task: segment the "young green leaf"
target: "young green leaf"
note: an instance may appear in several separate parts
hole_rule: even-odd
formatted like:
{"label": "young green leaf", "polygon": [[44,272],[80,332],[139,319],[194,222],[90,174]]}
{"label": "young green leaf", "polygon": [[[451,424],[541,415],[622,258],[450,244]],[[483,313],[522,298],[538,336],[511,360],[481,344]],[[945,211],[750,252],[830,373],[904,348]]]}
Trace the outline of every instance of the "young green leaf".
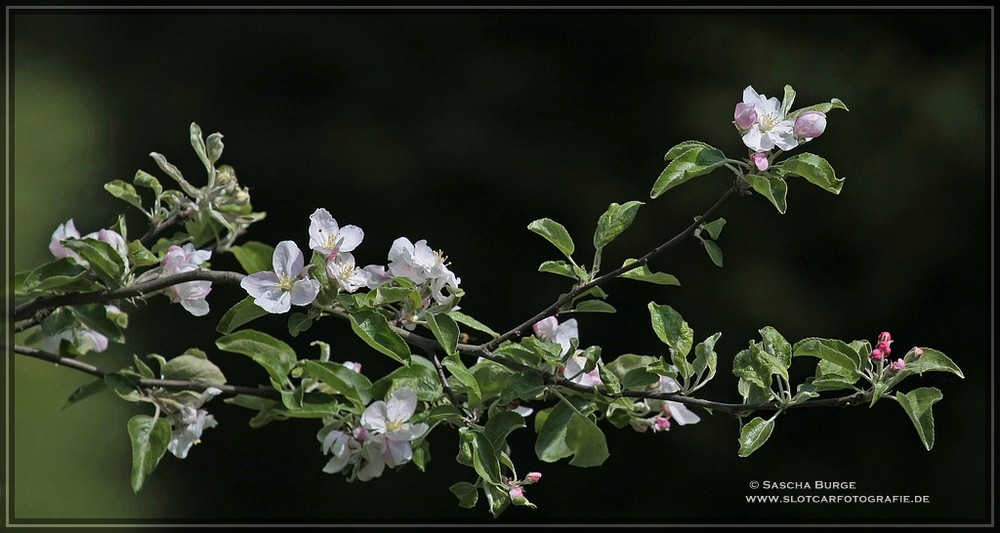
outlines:
{"label": "young green leaf", "polygon": [[480,390],[479,385],[475,377],[464,364],[456,353],[454,355],[450,355],[442,361],[442,365],[449,370],[454,378],[458,383],[454,388],[467,394],[469,408],[474,409],[479,406],[482,400],[482,394]]}
{"label": "young green leaf", "polygon": [[756,417],[743,427],[739,438],[740,448],[738,453],[739,457],[747,457],[763,445],[771,435],[774,427],[773,419],[765,421],[760,417]]}
{"label": "young green leaf", "polygon": [[669,161],[678,157],[688,151],[694,148],[700,148],[715,149],[706,143],[700,141],[688,140],[689,141],[684,141],[670,148],[664,157],[664,161]]}
{"label": "young green leaf", "polygon": [[724,164],[726,160],[725,154],[720,150],[707,146],[694,146],[672,160],[654,183],[650,196],[654,199],[671,189],[695,177],[707,174]]}
{"label": "young green leaf", "polygon": [[126,269],[124,259],[112,245],[96,239],[86,238],[82,239],[70,239],[63,242],[64,246],[78,252],[84,259],[88,261],[92,270],[111,288],[119,288],[122,284],[122,278]]}
{"label": "young green leaf", "polygon": [[462,508],[474,508],[478,500],[478,490],[476,486],[467,482],[457,482],[448,489],[459,499],[459,506]]}
{"label": "young green leaf", "polygon": [[428,314],[426,323],[428,327],[432,332],[435,338],[448,355],[457,353],[457,345],[459,340],[460,332],[457,324],[454,319],[446,314],[443,313],[439,314]]}
{"label": "young green leaf", "polygon": [[932,449],[935,439],[932,409],[933,404],[942,399],[943,395],[938,389],[930,387],[924,387],[905,393],[897,392],[895,398],[910,418],[914,425],[924,446],[928,451]]}
{"label": "young green leaf", "polygon": [[838,195],[842,188],[844,178],[837,178],[834,169],[824,158],[810,153],[803,153],[788,158],[774,167],[782,175],[788,175],[799,176],[827,191]]}
{"label": "young green leaf", "polygon": [[569,259],[573,253],[575,246],[571,237],[563,225],[548,218],[544,218],[531,222],[528,226],[529,230],[540,235],[554,245]]}
{"label": "young green leaf", "polygon": [[255,319],[268,314],[268,312],[256,305],[253,297],[248,296],[236,304],[227,311],[220,320],[216,328],[219,333],[228,334],[234,331],[241,326]]}
{"label": "young green leaf", "polygon": [[679,313],[668,305],[659,305],[651,301],[647,306],[649,310],[653,329],[660,340],[672,348],[682,358],[687,356],[693,344],[693,331]]}
{"label": "young green leaf", "polygon": [[291,347],[282,341],[264,333],[254,330],[242,330],[222,337],[216,341],[216,346],[223,351],[242,354],[248,356],[264,368],[276,383],[285,384],[288,380],[287,376],[297,361],[296,353]]}
{"label": "young green leaf", "polygon": [[113,196],[141,210],[142,210],[142,200],[132,185],[121,180],[115,180],[104,185],[104,189]]}
{"label": "young green leaf", "polygon": [[512,411],[501,411],[492,415],[487,422],[485,428],[485,433],[493,445],[495,449],[502,450],[506,448],[506,440],[508,435],[515,430],[521,428],[526,427],[524,417]]}
{"label": "young green leaf", "polygon": [[618,311],[612,305],[600,300],[587,300],[577,304],[571,312],[582,312],[605,313],[615,313]]}
{"label": "young green leaf", "polygon": [[476,330],[490,335],[495,338],[499,336],[497,332],[470,316],[458,311],[453,310],[446,313],[450,316],[457,322]]}
{"label": "young green leaf", "polygon": [[860,376],[861,372],[866,368],[866,360],[862,360],[860,354],[850,346],[842,341],[833,339],[811,338],[799,340],[792,348],[793,357],[808,356],[818,357],[843,368],[853,371],[856,381]]}
{"label": "young green leaf", "polygon": [[[679,280],[672,275],[660,272],[654,273],[645,265],[642,265],[631,270],[621,275],[621,278],[647,282],[660,285],[680,285]],[[622,266],[630,265],[635,262],[635,259],[626,259]]]}
{"label": "young green leaf", "polygon": [[134,185],[152,189],[156,197],[158,197],[163,193],[163,188],[159,181],[156,178],[142,170],[138,170],[133,180]]}
{"label": "young green leaf", "polygon": [[580,467],[592,467],[602,465],[609,456],[606,439],[604,434],[591,419],[574,412],[571,416],[566,428],[565,442],[575,456],[569,461],[570,465]]}
{"label": "young green leaf", "polygon": [[964,379],[964,375],[956,364],[944,354],[939,351],[929,348],[923,348],[923,355],[913,361],[906,363],[905,370],[913,373],[922,374],[925,372],[948,372]]}
{"label": "young green leaf", "polygon": [[631,225],[635,217],[640,206],[645,203],[638,201],[630,201],[623,204],[611,203],[608,209],[600,216],[594,236],[593,243],[596,249],[600,249],[606,246]]}
{"label": "young green leaf", "polygon": [[308,314],[295,312],[289,315],[287,325],[289,333],[292,337],[296,337],[301,333],[308,330],[312,326],[313,322],[312,318]]}
{"label": "young green leaf", "polygon": [[155,469],[167,449],[171,436],[169,423],[163,417],[155,419],[144,415],[136,415],[129,420],[127,427],[132,445],[132,460],[131,485],[135,493],[139,492]]}
{"label": "young green leaf", "polygon": [[564,261],[556,261],[548,260],[550,261],[545,261],[539,266],[538,271],[541,272],[551,273],[577,280],[578,277],[572,266]]}
{"label": "young green leaf", "polygon": [[353,331],[372,348],[404,364],[409,364],[411,354],[408,346],[399,335],[393,330],[384,316],[373,310],[361,310],[350,315],[351,326]]}
{"label": "young green leaf", "polygon": [[319,380],[345,396],[361,409],[366,406],[372,401],[372,384],[367,377],[336,362],[324,361],[316,361],[307,359],[299,362],[305,376]]}
{"label": "young green leaf", "polygon": [[796,93],[793,88],[789,85],[785,85],[783,92],[783,98],[781,104],[781,114],[786,115],[788,114],[794,102],[795,97]]}
{"label": "young green leaf", "polygon": [[[722,217],[711,222],[702,224],[701,227],[710,235],[713,240],[717,240],[720,235],[722,230],[726,223],[726,220]],[[696,219],[700,219],[702,217],[696,217]]]}
{"label": "young green leaf", "polygon": [[98,378],[81,386],[74,391],[67,400],[61,409],[65,409],[71,405],[96,394],[109,389],[108,385],[103,378]]}
{"label": "young green leaf", "polygon": [[799,116],[807,112],[819,112],[826,113],[834,109],[842,109],[846,111],[849,111],[848,107],[839,98],[833,98],[830,102],[811,105],[792,112],[786,115],[786,119],[793,120]]}
{"label": "young green leaf", "polygon": [[160,369],[164,379],[188,381],[208,385],[220,385],[226,383],[226,379],[220,368],[206,359],[191,355],[180,355],[170,360]]}
{"label": "young green leaf", "polygon": [[21,292],[46,291],[58,288],[67,289],[75,289],[79,285],[84,285],[83,291],[89,288],[90,283],[82,279],[87,271],[87,269],[76,264],[67,258],[63,258],[44,264],[29,272],[23,279],[21,286]]}
{"label": "young green leaf", "polygon": [[238,246],[232,246],[230,250],[246,273],[251,274],[262,271],[268,271],[272,269],[272,258],[274,250],[272,246],[256,241],[250,241]]}
{"label": "young green leaf", "polygon": [[720,247],[713,241],[705,239],[701,241],[702,244],[709,256],[711,260],[717,267],[722,268],[723,266],[723,253]]}
{"label": "young green leaf", "polygon": [[746,177],[751,184],[754,190],[769,200],[776,208],[780,214],[785,214],[787,207],[787,184],[781,177],[773,176],[767,173],[754,173]]}

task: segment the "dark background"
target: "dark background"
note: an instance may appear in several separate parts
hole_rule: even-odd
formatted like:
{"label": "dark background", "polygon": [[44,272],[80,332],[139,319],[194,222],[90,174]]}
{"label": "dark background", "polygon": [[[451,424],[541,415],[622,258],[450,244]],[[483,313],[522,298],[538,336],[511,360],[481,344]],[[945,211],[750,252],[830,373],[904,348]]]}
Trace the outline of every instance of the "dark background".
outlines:
{"label": "dark background", "polygon": [[[160,151],[198,184],[201,168],[186,139],[189,122],[225,134],[225,155],[267,216],[247,238],[272,243],[289,238],[306,247],[309,213],[325,206],[341,224],[357,224],[366,231],[358,262],[383,264],[391,240],[402,235],[445,251],[466,292],[462,309],[501,331],[523,321],[567,289],[561,278],[535,272],[537,264],[559,253],[524,227],[541,216],[561,221],[576,239],[579,259],[588,265],[593,226],[610,201],[647,200],[633,227],[606,250],[605,265],[613,266],[664,241],[713,203],[730,183],[725,171],[697,179],[651,202],[647,196],[669,146],[685,139],[704,140],[739,158],[746,152],[730,121],[745,86],[778,98],[785,83],[799,91],[795,108],[840,97],[852,110],[831,112],[826,134],[801,149],[824,155],[847,181],[839,197],[793,179],[784,216],[758,195],[729,203],[721,214],[729,221],[720,240],[726,268],[715,268],[693,239],[652,265],[681,279],[681,287],[648,286],[623,279],[607,287],[619,314],[578,316],[582,343],[603,345],[605,362],[622,353],[667,354],[648,327],[648,300],[680,309],[700,340],[721,330],[719,374],[703,396],[738,402],[730,360],[764,325],[772,325],[792,341],[809,336],[870,340],[889,329],[901,351],[915,345],[936,347],[957,361],[967,378],[930,374],[905,387],[936,386],[945,394],[934,410],[938,442],[926,452],[904,412],[890,400],[869,408],[796,410],[780,417],[771,440],[750,458],[737,457],[738,424],[727,415],[701,413],[702,423],[654,435],[607,428],[611,457],[601,468],[581,469],[536,460],[530,429],[513,434],[513,457],[520,470],[540,470],[545,477],[526,494],[540,509],[513,508],[494,521],[484,506],[461,510],[447,487],[475,475],[455,462],[456,434],[443,428],[433,433],[428,473],[409,465],[366,484],[324,474],[315,421],[286,421],[255,431],[245,425],[252,413],[216,401],[208,405],[219,422],[183,462],[168,455],[139,496],[129,490],[130,450],[124,423],[143,409],[104,396],[60,411],[67,395],[90,378],[27,359],[13,362],[9,520],[150,522],[469,523],[979,523],[992,521],[992,344],[990,271],[992,10],[428,10],[404,11],[12,11],[9,19],[13,139],[13,269],[24,270],[46,261],[51,230],[72,216],[83,234],[111,224],[123,206],[101,190],[101,184],[145,170],[161,175],[146,154]],[[214,324],[243,291],[219,286],[212,291],[210,316],[198,320],[161,298],[131,311],[130,343],[86,360],[115,369],[134,353],[176,355],[189,346],[214,347]],[[342,322],[318,325],[291,342],[303,356],[315,356],[314,339],[332,343],[335,360],[361,360],[369,377],[390,371],[391,362],[361,345]],[[747,504],[747,494],[930,495],[930,504]],[[753,481],[856,481],[855,491],[752,491]],[[213,350],[209,354],[238,385],[267,379],[251,361]],[[269,316],[254,327],[278,334],[284,319]],[[219,255],[212,266],[236,270],[232,255]],[[810,373],[804,360],[792,368],[799,380]]]}

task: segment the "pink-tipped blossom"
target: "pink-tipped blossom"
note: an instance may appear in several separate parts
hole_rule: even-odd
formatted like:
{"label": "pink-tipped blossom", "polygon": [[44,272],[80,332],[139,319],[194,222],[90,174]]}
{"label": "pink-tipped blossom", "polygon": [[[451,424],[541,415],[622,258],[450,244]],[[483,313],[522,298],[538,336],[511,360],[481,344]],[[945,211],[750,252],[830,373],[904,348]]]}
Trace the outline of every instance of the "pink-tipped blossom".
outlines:
{"label": "pink-tipped blossom", "polygon": [[533,484],[538,483],[542,476],[541,472],[529,472],[526,476],[523,482],[525,484]]}
{"label": "pink-tipped blossom", "polygon": [[886,356],[890,355],[891,353],[891,349],[889,343],[884,342],[880,342],[877,346],[877,350],[878,349]]}
{"label": "pink-tipped blossom", "polygon": [[893,342],[890,332],[884,331],[878,335],[878,341],[880,343],[890,344]]}
{"label": "pink-tipped blossom", "polygon": [[896,360],[892,362],[891,367],[892,370],[898,372],[904,369],[905,365],[905,363],[903,359],[896,359]]}
{"label": "pink-tipped blossom", "polygon": [[807,112],[800,115],[795,119],[794,126],[794,131],[795,135],[804,141],[808,141],[823,134],[827,123],[825,114],[820,112]]}
{"label": "pink-tipped blossom", "polygon": [[[202,264],[210,259],[212,253],[207,250],[196,250],[191,243],[186,243],[182,248],[176,245],[169,247],[162,260],[161,275],[166,276],[200,269]],[[167,289],[167,294],[172,302],[179,302],[183,308],[195,316],[203,316],[209,312],[209,305],[205,299],[211,290],[211,281],[191,281],[172,286]]]}
{"label": "pink-tipped blossom", "polygon": [[742,139],[745,145],[754,152],[767,151],[776,147],[784,151],[790,150],[796,147],[799,141],[794,132],[794,121],[786,118],[781,108],[781,103],[776,97],[768,98],[764,95],[756,92],[752,86],[747,86],[743,93],[743,101],[744,107],[752,108],[757,117],[756,121],[751,124],[742,135]]}
{"label": "pink-tipped blossom", "polygon": [[758,121],[758,115],[753,106],[753,105],[744,102],[740,102],[736,106],[734,113],[734,122],[741,131],[745,131],[747,130]]}
{"label": "pink-tipped blossom", "polygon": [[769,163],[768,158],[766,152],[757,152],[752,154],[750,158],[751,163],[757,168],[757,170],[762,172],[767,170],[769,167]]}
{"label": "pink-tipped blossom", "polygon": [[659,416],[654,418],[652,428],[654,433],[662,431],[667,431],[671,428],[671,423],[669,418]]}
{"label": "pink-tipped blossom", "polygon": [[361,363],[350,361],[344,361],[343,366],[355,372],[360,374],[362,369]]}
{"label": "pink-tipped blossom", "polygon": [[553,315],[535,323],[532,327],[536,337],[544,341],[557,343],[561,346],[563,356],[572,348],[571,339],[579,339],[577,323],[575,319],[568,320],[560,324]]}
{"label": "pink-tipped blossom", "polygon": [[527,501],[524,495],[524,490],[519,486],[514,486],[509,489],[509,493],[508,493],[512,503],[516,505],[523,505]]}
{"label": "pink-tipped blossom", "polygon": [[885,356],[881,349],[877,348],[876,348],[874,349],[873,349],[870,356],[873,361],[879,361],[883,360]]}

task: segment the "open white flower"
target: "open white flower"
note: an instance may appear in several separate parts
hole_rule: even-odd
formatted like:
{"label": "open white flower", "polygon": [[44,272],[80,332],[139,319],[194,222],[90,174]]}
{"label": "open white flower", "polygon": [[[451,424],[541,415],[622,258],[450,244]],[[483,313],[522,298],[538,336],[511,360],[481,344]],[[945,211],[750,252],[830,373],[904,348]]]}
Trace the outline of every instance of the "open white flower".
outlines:
{"label": "open white flower", "polygon": [[571,339],[579,339],[577,323],[575,319],[568,320],[560,324],[553,315],[535,323],[532,327],[535,334],[540,340],[558,343],[562,348],[562,354],[565,355],[572,348]]}
{"label": "open white flower", "polygon": [[785,151],[795,148],[798,144],[798,139],[794,132],[794,121],[786,118],[781,109],[781,103],[778,99],[773,97],[769,99],[764,95],[758,93],[749,85],[743,92],[743,117],[748,118],[756,114],[756,120],[737,120],[738,125],[749,124],[748,128],[741,128],[744,132],[742,139],[745,145],[755,152],[767,151],[776,147]]}
{"label": "open white flower", "polygon": [[387,465],[393,467],[403,464],[411,460],[413,451],[409,443],[421,437],[430,429],[426,423],[411,424],[409,420],[415,412],[417,403],[416,393],[408,387],[404,387],[395,391],[387,401],[377,401],[368,406],[361,417],[361,425],[375,436],[384,436],[384,444],[383,455]]}
{"label": "open white flower", "polygon": [[351,252],[363,241],[364,233],[360,227],[353,225],[347,225],[341,228],[326,209],[320,208],[310,215],[309,240],[310,249],[314,250],[329,258],[336,256],[340,253]]}
{"label": "open white flower", "polygon": [[[646,400],[651,408],[660,410],[666,417],[680,425],[694,424],[700,421],[700,417],[691,411],[685,406],[678,402],[667,400]],[[679,384],[673,379],[667,376],[661,376],[658,386],[659,392],[664,393],[674,393],[680,390]]]}
{"label": "open white flower", "polygon": [[583,372],[588,362],[586,358],[580,355],[573,355],[567,360],[563,370],[563,376],[575,383],[588,387],[593,387],[603,384],[598,371],[596,367],[589,372]]}
{"label": "open white flower", "polygon": [[245,289],[249,295],[255,298],[254,303],[268,312],[280,314],[290,310],[291,305],[303,306],[311,303],[319,293],[320,285],[318,281],[305,277],[304,258],[302,253],[292,240],[279,242],[274,251],[272,261],[274,271],[260,272],[246,276],[241,282],[241,287]]}
{"label": "open white flower", "polygon": [[193,445],[199,442],[204,429],[218,426],[216,420],[207,411],[200,408],[204,403],[222,392],[219,388],[210,387],[203,392],[199,398],[194,399],[191,403],[181,406],[180,411],[170,417],[172,428],[172,435],[167,447],[168,451],[180,459],[184,459]]}
{"label": "open white flower", "polygon": [[438,257],[430,247],[426,244],[426,240],[419,240],[415,244],[405,237],[399,237],[392,244],[388,256],[389,263],[388,267],[393,276],[400,276],[405,277],[417,284],[422,283],[431,277],[431,273],[437,264]]}
{"label": "open white flower", "polygon": [[343,253],[333,258],[328,260],[326,270],[329,277],[337,282],[347,293],[352,293],[363,287],[367,286],[370,280],[371,274],[369,271],[357,268],[355,260],[352,254],[348,253]]}

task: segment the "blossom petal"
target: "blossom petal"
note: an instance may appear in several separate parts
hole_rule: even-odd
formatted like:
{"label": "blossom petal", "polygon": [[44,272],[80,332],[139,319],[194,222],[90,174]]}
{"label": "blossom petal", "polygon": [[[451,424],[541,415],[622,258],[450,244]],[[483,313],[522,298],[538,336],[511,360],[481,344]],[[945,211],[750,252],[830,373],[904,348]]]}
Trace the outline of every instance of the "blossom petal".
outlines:
{"label": "blossom petal", "polygon": [[342,252],[349,252],[354,250],[363,241],[364,233],[360,227],[353,225],[347,225],[339,230],[339,239],[341,242],[339,249]]}
{"label": "blossom petal", "polygon": [[274,251],[272,261],[274,271],[280,278],[293,278],[299,275],[304,265],[304,258],[302,253],[293,241],[287,240],[279,242]]}
{"label": "blossom petal", "polygon": [[278,285],[279,279],[276,273],[265,271],[252,274],[245,277],[241,280],[240,285],[243,289],[247,291],[249,295],[255,298],[259,298],[275,290],[279,290]]}
{"label": "blossom petal", "polygon": [[404,387],[395,391],[387,402],[386,418],[390,421],[399,422],[407,421],[415,412],[417,401],[417,397],[414,391],[408,387]]}
{"label": "blossom petal", "polygon": [[383,456],[386,462],[389,467],[396,467],[410,461],[413,454],[412,447],[407,440],[396,441],[390,440],[386,442],[386,448]]}
{"label": "blossom petal", "polygon": [[369,405],[362,414],[361,420],[361,424],[370,431],[385,432],[386,430],[387,406],[385,401],[379,400]]}
{"label": "blossom petal", "polygon": [[303,279],[295,282],[290,293],[290,302],[295,305],[300,306],[308,305],[314,301],[320,289],[320,284],[317,280],[309,279]]}
{"label": "blossom petal", "polygon": [[688,409],[682,403],[671,401],[667,401],[667,406],[673,420],[680,425],[693,424],[700,421],[700,417],[699,417]]}

